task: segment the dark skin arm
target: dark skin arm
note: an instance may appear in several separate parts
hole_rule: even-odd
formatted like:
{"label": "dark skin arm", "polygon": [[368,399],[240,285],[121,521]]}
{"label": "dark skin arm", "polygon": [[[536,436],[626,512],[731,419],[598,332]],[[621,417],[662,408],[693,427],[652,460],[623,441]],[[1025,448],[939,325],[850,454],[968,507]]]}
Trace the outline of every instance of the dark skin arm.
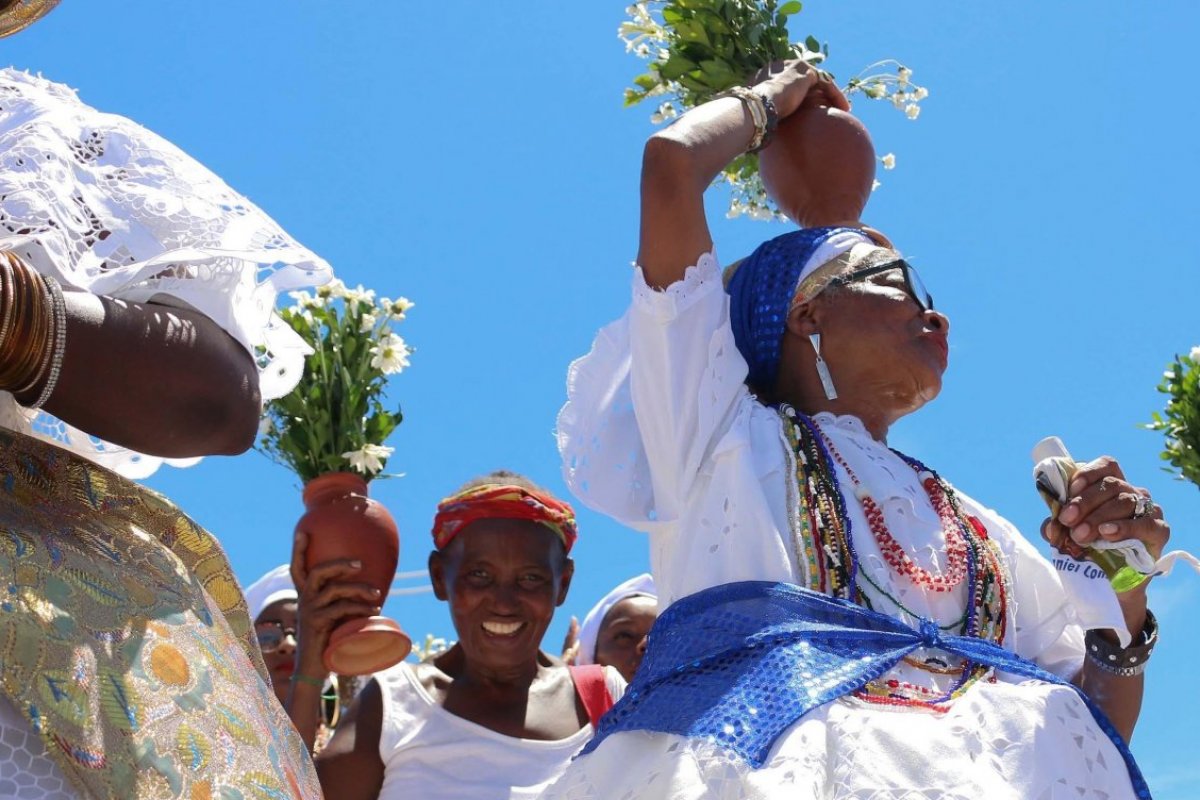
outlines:
{"label": "dark skin arm", "polygon": [[[45,409],[74,426],[106,441],[163,458],[242,453],[253,443],[261,410],[257,368],[247,351],[213,321],[199,312],[151,303],[133,303],[83,292],[65,292],[68,320],[66,347],[60,379]],[[28,405],[37,397],[18,397]]]}
{"label": "dark skin arm", "polygon": [[[367,584],[350,580],[361,570],[361,561],[340,559],[317,564],[310,571],[304,566],[309,535],[301,531],[294,538],[291,572],[294,585],[299,587],[296,676],[303,676],[315,681],[324,681],[328,673],[323,662],[323,655],[334,627],[348,617],[372,616],[380,612],[382,599],[379,591]],[[311,753],[321,721],[321,687],[309,681],[292,680],[285,709]]]}
{"label": "dark skin arm", "polygon": [[[670,126],[654,134],[645,144],[641,184],[641,229],[638,260],[649,286],[662,289],[681,279],[686,269],[713,247],[704,211],[703,193],[724,167],[745,151],[755,132],[752,118],[740,99],[728,97],[710,101],[686,113]],[[848,110],[848,103],[836,85],[800,60],[771,65],[754,88],[772,99],[781,120],[799,109],[809,95],[827,105]]]}
{"label": "dark skin arm", "polygon": [[[1136,496],[1149,496],[1148,491],[1128,483],[1118,463],[1110,457],[1103,457],[1080,467],[1069,488],[1072,497],[1064,505],[1056,519],[1046,519],[1042,529],[1043,535],[1055,549],[1077,556],[1081,554],[1080,547],[1101,540],[1117,541],[1129,539],[1141,540],[1154,559],[1160,557],[1170,535],[1170,527],[1162,518],[1161,508],[1155,506],[1153,513],[1140,519],[1132,519]],[[1140,712],[1144,689],[1144,674],[1130,677],[1115,675],[1099,668],[1085,657],[1083,669],[1074,681],[1102,709],[1127,742],[1131,739]],[[1138,588],[1117,595],[1129,632],[1136,640],[1146,622],[1148,580]],[[1107,630],[1099,633],[1113,644],[1117,644],[1116,633]]]}
{"label": "dark skin arm", "polygon": [[380,685],[372,679],[357,697],[328,744],[315,760],[316,769],[324,793],[329,797],[336,797],[340,800],[376,800],[382,787],[385,771],[379,752],[383,715],[383,705]]}

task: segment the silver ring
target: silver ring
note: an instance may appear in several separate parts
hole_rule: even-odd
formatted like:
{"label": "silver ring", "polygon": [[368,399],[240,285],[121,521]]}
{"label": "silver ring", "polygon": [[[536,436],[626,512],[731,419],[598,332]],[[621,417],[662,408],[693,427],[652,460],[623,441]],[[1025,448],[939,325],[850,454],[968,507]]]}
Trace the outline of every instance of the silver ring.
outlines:
{"label": "silver ring", "polygon": [[1154,508],[1154,503],[1147,497],[1142,495],[1138,495],[1135,500],[1134,507],[1131,519],[1139,519],[1150,515]]}

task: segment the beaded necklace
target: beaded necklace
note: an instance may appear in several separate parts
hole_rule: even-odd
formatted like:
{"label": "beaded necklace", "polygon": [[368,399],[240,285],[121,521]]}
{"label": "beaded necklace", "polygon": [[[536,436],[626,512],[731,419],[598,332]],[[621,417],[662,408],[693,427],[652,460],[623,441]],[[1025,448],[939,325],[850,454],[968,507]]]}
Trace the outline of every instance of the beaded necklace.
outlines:
{"label": "beaded necklace", "polygon": [[[860,577],[898,609],[912,617],[919,617],[860,571],[854,548],[850,520],[834,466],[839,463],[851,478],[873,534],[889,566],[900,575],[931,591],[944,592],[965,582],[967,594],[963,617],[943,629],[959,628],[961,634],[1002,643],[1007,625],[1007,582],[1000,552],[979,520],[964,513],[951,486],[917,460],[892,450],[917,472],[940,519],[946,536],[949,567],[946,575],[935,575],[917,566],[886,529],[881,511],[830,441],[812,419],[783,404],[779,410],[786,438],[794,453],[797,484],[798,557],[807,568],[809,588],[871,608],[873,604],[857,585]],[[943,667],[936,660],[933,666],[910,660],[910,665],[937,674],[958,676],[944,693],[893,679],[875,680],[854,694],[867,702],[945,711],[948,703],[990,672],[968,661],[960,667]]]}

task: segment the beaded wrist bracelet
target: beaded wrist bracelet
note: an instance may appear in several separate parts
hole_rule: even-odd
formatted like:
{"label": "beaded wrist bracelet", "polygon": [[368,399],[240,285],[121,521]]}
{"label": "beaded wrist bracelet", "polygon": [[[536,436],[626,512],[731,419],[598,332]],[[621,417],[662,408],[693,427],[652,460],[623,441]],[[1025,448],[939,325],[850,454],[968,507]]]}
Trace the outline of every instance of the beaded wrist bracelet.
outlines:
{"label": "beaded wrist bracelet", "polygon": [[1152,612],[1148,610],[1145,624],[1141,632],[1141,642],[1124,649],[1112,644],[1093,630],[1088,631],[1085,637],[1085,647],[1088,658],[1095,665],[1106,672],[1124,677],[1138,676],[1144,672],[1150,656],[1158,641],[1158,623]]}
{"label": "beaded wrist bracelet", "polygon": [[[747,148],[747,152],[755,152],[763,147],[767,138],[771,114],[767,110],[767,100],[764,96],[753,90],[743,86],[735,86],[717,97],[735,97],[741,100],[750,116],[755,128],[755,132]],[[772,103],[771,110],[775,110]]]}
{"label": "beaded wrist bracelet", "polygon": [[771,141],[778,127],[779,119],[778,113],[775,105],[772,99],[761,93],[755,92],[761,100],[765,116],[765,128],[761,140],[757,146],[753,148],[750,152],[758,152],[765,148]]}

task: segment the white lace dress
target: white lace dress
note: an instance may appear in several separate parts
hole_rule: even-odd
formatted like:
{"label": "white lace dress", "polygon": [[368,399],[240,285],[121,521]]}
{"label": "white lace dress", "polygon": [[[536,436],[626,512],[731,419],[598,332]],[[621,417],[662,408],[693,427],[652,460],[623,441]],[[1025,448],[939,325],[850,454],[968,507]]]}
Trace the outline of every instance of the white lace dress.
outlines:
{"label": "white lace dress", "polygon": [[[103,113],[80,102],[72,89],[14,69],[0,70],[0,248],[13,250],[40,272],[57,278],[66,290],[77,289],[134,302],[152,301],[192,308],[208,316],[248,349],[260,367],[260,390],[265,401],[286,394],[299,379],[308,347],[274,312],[278,292],[325,283],[333,276],[327,263],[295,241],[261,210],[171,143],[124,117]],[[98,440],[50,416],[21,409],[7,392],[0,392],[0,426],[42,436],[133,479],[147,477],[164,461]]]}
{"label": "white lace dress", "polygon": [[[38,271],[56,277],[66,290],[77,289],[132,301],[150,301],[192,308],[206,314],[249,350],[259,365],[261,394],[265,400],[285,395],[299,379],[308,347],[273,313],[278,292],[327,282],[333,274],[326,262],[298,244],[258,208],[172,144],[124,117],[102,113],[80,102],[71,88],[10,69],[0,71],[0,248],[14,250]],[[46,753],[43,743],[5,696],[0,696],[0,800],[71,800],[79,795]],[[0,391],[0,426],[45,438],[133,479],[152,474],[165,461],[100,441],[47,414],[36,414],[18,406],[10,393]],[[169,461],[184,466],[194,460]]]}
{"label": "white lace dress", "polygon": [[[571,366],[568,402],[560,414],[558,433],[567,481],[583,503],[649,534],[653,574],[664,604],[706,588],[735,581],[764,580],[807,584],[803,559],[797,559],[795,465],[776,412],[758,403],[742,384],[747,371],[728,324],[728,305],[716,259],[708,254],[667,292],[655,292],[635,276],[633,305],[625,317],[600,331],[590,354]],[[668,734],[629,731],[612,735],[592,753],[579,759],[542,797],[566,800],[744,798],[939,800],[1086,798],[1115,800],[1134,797],[1122,758],[1072,689],[998,675],[973,685],[938,711],[881,705],[852,697],[831,702],[804,716],[780,737],[762,769],[752,769],[711,745]],[[1003,645],[1064,677],[1077,673],[1083,658],[1082,632],[1052,567],[1006,520],[960,495],[967,512],[980,518],[1004,554],[1010,581],[1009,631]],[[871,436],[857,419],[821,414],[815,420],[883,509],[889,530],[918,564],[937,573],[945,568],[941,523],[911,467]],[[876,609],[915,624],[911,612],[950,626],[964,614],[965,585],[946,593],[926,593],[886,565],[857,502],[847,503],[861,570],[877,588],[862,584]],[[886,677],[940,694],[956,676],[933,671],[939,652],[918,649],[917,665],[903,663]],[[840,486],[852,485],[839,466]]]}

